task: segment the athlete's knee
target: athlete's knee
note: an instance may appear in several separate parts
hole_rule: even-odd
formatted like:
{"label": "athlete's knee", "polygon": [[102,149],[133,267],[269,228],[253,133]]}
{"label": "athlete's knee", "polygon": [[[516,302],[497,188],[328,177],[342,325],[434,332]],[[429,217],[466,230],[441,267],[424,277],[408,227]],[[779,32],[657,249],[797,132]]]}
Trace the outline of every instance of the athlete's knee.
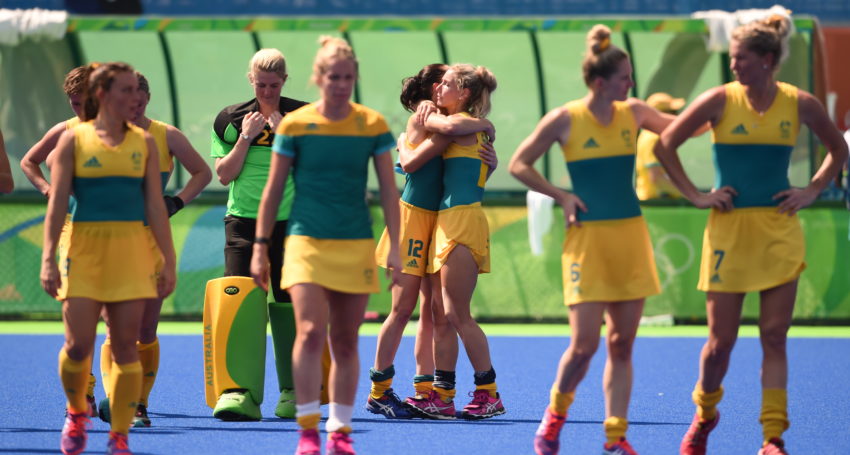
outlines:
{"label": "athlete's knee", "polygon": [[568,361],[580,365],[585,365],[589,364],[595,353],[598,347],[598,343],[586,343],[584,344],[571,344],[567,351],[568,357]]}
{"label": "athlete's knee", "polygon": [[78,361],[84,359],[92,354],[94,348],[93,343],[91,343],[71,338],[65,340],[64,349],[69,358]]}
{"label": "athlete's knee", "polygon": [[296,342],[301,348],[303,350],[314,353],[320,353],[324,348],[325,341],[327,337],[327,330],[319,325],[305,322],[299,324],[296,337]]}
{"label": "athlete's knee", "polygon": [[771,350],[775,351],[779,350],[783,351],[786,350],[788,325],[775,325],[761,328],[760,333],[761,344],[765,350]]}
{"label": "athlete's knee", "polygon": [[608,336],[607,341],[608,355],[610,359],[618,361],[627,361],[631,360],[634,341],[635,338],[616,333]]}

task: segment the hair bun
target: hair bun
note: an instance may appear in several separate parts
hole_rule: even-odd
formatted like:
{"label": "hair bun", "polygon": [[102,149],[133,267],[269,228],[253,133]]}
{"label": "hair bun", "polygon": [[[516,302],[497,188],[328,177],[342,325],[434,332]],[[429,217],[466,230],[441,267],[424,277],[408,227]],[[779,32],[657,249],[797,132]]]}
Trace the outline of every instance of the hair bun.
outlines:
{"label": "hair bun", "polygon": [[611,31],[608,26],[601,24],[597,24],[591,28],[587,35],[587,46],[589,51],[593,54],[600,54],[609,48],[611,44]]}

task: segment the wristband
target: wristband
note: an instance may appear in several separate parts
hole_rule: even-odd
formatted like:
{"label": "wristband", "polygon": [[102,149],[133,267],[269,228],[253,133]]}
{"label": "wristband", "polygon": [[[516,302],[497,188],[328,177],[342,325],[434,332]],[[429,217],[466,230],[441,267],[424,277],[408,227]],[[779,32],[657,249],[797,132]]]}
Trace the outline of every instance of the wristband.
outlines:
{"label": "wristband", "polygon": [[184,207],[184,202],[179,196],[175,196],[165,195],[164,198],[168,216],[171,217]]}
{"label": "wristband", "polygon": [[259,244],[268,245],[270,240],[269,239],[268,237],[256,237],[254,241],[255,244]]}
{"label": "wristband", "polygon": [[239,136],[244,139],[250,142],[252,140],[249,136],[244,133],[240,133]]}

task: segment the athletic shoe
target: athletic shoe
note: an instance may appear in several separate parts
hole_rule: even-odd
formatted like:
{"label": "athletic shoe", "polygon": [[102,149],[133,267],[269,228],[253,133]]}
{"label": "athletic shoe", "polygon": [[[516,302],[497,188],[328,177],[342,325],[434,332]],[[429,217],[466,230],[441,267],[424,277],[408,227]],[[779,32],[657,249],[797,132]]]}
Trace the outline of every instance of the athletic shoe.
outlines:
{"label": "athletic shoe", "polygon": [[133,455],[129,448],[127,435],[110,431],[106,455]]}
{"label": "athletic shoe", "polygon": [[566,415],[562,416],[555,414],[548,406],[535,434],[534,441],[535,455],[557,455],[559,448],[559,436],[566,419]]}
{"label": "athletic shoe", "polygon": [[718,412],[714,419],[707,421],[701,421],[697,413],[694,416],[692,422],[680,445],[680,455],[705,455],[707,448],[707,441],[709,433],[718,425],[720,413]]}
{"label": "athletic shoe", "polygon": [[99,418],[104,422],[111,423],[111,419],[110,406],[109,398],[107,397],[100,401],[98,413]]}
{"label": "athletic shoe", "polygon": [[412,411],[425,418],[443,420],[452,420],[457,418],[454,403],[453,401],[449,402],[444,402],[436,391],[432,390],[427,397],[420,399],[413,397],[407,399],[406,402]]}
{"label": "athletic shoe", "polygon": [[353,441],[347,433],[336,431],[330,434],[326,446],[326,455],[355,455],[353,447]]}
{"label": "athletic shoe", "polygon": [[98,408],[96,400],[94,395],[93,394],[91,395],[86,395],[86,398],[89,405],[89,417],[98,417]]}
{"label": "athletic shoe", "polygon": [[602,455],[637,455],[637,452],[633,449],[625,438],[621,437],[619,441],[613,444],[605,443],[603,447]]}
{"label": "athletic shoe", "polygon": [[137,428],[144,427],[151,427],[151,421],[148,416],[146,406],[139,404],[133,419],[132,426]]}
{"label": "athletic shoe", "polygon": [[772,438],[759,450],[758,455],[788,455],[788,453],[784,447],[784,441],[779,438]]}
{"label": "athletic shoe", "polygon": [[375,399],[370,395],[367,400],[366,410],[374,414],[384,415],[387,419],[410,419],[414,417],[413,411],[411,411],[408,404],[404,402],[394,393],[392,388],[388,388],[379,399]]}
{"label": "athletic shoe", "polygon": [[296,407],[295,394],[293,389],[282,389],[275,410],[275,414],[277,417],[289,419],[294,419],[296,415]]}
{"label": "athletic shoe", "polygon": [[223,421],[258,421],[262,418],[259,406],[253,400],[247,390],[241,389],[237,390],[225,391],[219,398],[214,409],[213,416]]}
{"label": "athletic shoe", "polygon": [[294,455],[321,455],[320,448],[320,441],[319,434],[317,429],[309,429],[307,430],[300,430],[300,437],[298,446]]}
{"label": "athletic shoe", "polygon": [[87,413],[74,413],[68,412],[66,416],[61,435],[60,444],[61,450],[64,455],[77,455],[83,452],[86,446],[87,438],[87,426],[91,424]]}
{"label": "athletic shoe", "polygon": [[465,419],[476,420],[490,418],[498,415],[505,414],[506,411],[498,393],[493,398],[488,391],[479,389],[471,393],[472,401],[464,407],[461,417]]}

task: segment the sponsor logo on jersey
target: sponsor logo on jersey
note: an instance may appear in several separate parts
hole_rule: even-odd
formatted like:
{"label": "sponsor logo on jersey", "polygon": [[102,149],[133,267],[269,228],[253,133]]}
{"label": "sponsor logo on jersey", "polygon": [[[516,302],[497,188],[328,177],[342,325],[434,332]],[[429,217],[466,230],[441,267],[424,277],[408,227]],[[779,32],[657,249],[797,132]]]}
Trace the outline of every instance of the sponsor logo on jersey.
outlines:
{"label": "sponsor logo on jersey", "polygon": [[102,166],[98,159],[97,158],[93,156],[83,164],[83,167],[90,168],[101,168]]}
{"label": "sponsor logo on jersey", "polygon": [[731,132],[731,134],[736,135],[747,135],[749,134],[747,130],[743,124],[740,124],[734,128]]}
{"label": "sponsor logo on jersey", "polygon": [[308,131],[313,131],[318,130],[318,126],[316,123],[310,122],[312,123],[306,124],[308,125],[304,128]]}
{"label": "sponsor logo on jersey", "polygon": [[413,259],[407,263],[406,266],[407,267],[414,268],[418,268],[419,266],[416,260],[417,259]]}
{"label": "sponsor logo on jersey", "polygon": [[790,138],[791,130],[791,122],[787,120],[782,120],[779,125],[781,138],[785,139]]}
{"label": "sponsor logo on jersey", "polygon": [[584,143],[583,147],[584,149],[593,148],[599,148],[599,144],[595,141],[595,139],[591,137]]}

